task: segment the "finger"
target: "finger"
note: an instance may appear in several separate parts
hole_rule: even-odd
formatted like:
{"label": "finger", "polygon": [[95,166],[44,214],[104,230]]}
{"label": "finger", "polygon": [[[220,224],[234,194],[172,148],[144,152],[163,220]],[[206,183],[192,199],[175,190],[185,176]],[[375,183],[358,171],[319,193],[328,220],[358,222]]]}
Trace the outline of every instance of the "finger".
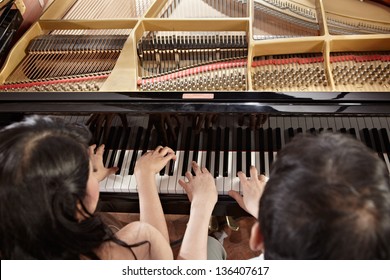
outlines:
{"label": "finger", "polygon": [[184,189],[187,194],[188,197],[191,202],[192,198],[192,192],[190,186],[185,182],[181,179],[180,178],[178,182],[180,186]]}
{"label": "finger", "polygon": [[239,176],[240,181],[242,184],[247,181],[247,178],[244,172],[240,171],[237,173],[238,178]]}
{"label": "finger", "polygon": [[107,174],[108,172],[107,176],[113,174],[114,174],[120,169],[117,167],[111,167],[110,169],[109,167]]}
{"label": "finger", "polygon": [[202,167],[201,169],[202,173],[209,173],[208,169],[206,167]]}
{"label": "finger", "polygon": [[160,154],[163,156],[168,155],[166,154],[170,153],[174,154],[174,151],[169,147],[167,146],[165,147],[160,150]]}
{"label": "finger", "polygon": [[187,171],[185,174],[185,176],[190,182],[193,178],[193,177],[191,173],[192,172]]}
{"label": "finger", "polygon": [[156,147],[155,152],[160,152],[161,148],[162,149],[164,148],[160,145]]}
{"label": "finger", "polygon": [[105,147],[105,145],[103,144],[99,146],[96,151],[96,154],[101,156],[102,155],[103,155]]}
{"label": "finger", "polygon": [[176,160],[176,155],[172,153],[169,154],[162,158],[165,163],[165,165],[168,164],[169,161],[172,160]]}
{"label": "finger", "polygon": [[229,190],[228,193],[228,195],[234,199],[239,205],[239,206],[245,210],[246,210],[245,204],[244,203],[243,198],[238,192],[231,190]]}
{"label": "finger", "polygon": [[201,175],[202,171],[200,169],[198,164],[194,161],[192,161],[192,167],[194,171],[195,175]]}
{"label": "finger", "polygon": [[262,174],[260,175],[258,176],[260,177],[258,177],[260,181],[265,183],[270,179],[268,177]]}
{"label": "finger", "polygon": [[188,184],[183,180],[182,179],[178,179],[180,180],[178,181],[180,186],[187,192],[188,192],[189,188]]}
{"label": "finger", "polygon": [[94,151],[96,147],[96,144],[92,144],[94,145],[89,146],[88,153],[89,151],[89,156],[90,156],[94,155]]}
{"label": "finger", "polygon": [[250,175],[251,179],[255,179],[258,178],[258,172],[255,166],[250,166]]}

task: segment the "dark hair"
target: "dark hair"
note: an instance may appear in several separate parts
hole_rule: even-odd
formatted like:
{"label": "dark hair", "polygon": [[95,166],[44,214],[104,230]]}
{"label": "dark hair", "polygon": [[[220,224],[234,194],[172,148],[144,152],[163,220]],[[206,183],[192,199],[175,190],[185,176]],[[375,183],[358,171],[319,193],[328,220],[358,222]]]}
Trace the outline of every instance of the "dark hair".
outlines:
{"label": "dark hair", "polygon": [[280,152],[271,170],[270,176],[261,199],[259,213],[260,226],[264,239],[265,259],[390,259],[390,193],[389,174],[383,161],[372,151],[359,141],[343,135],[330,133],[317,136],[304,135],[295,139],[284,147]]}
{"label": "dark hair", "polygon": [[79,222],[76,218],[77,203],[81,203],[86,193],[86,188],[89,175],[89,162],[88,147],[91,136],[89,131],[85,126],[65,123],[62,119],[34,116],[4,128],[0,133],[0,245],[1,259],[78,259],[82,257],[99,259],[94,252],[104,241],[112,240],[124,246],[129,246],[117,239],[99,216],[90,214],[86,219]]}

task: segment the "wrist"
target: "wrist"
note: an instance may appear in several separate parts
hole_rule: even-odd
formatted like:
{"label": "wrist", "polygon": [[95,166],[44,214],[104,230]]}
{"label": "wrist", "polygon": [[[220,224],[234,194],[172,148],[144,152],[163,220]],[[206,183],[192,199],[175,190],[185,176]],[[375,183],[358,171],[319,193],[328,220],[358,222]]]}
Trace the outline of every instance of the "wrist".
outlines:
{"label": "wrist", "polygon": [[205,201],[193,199],[193,200],[191,203],[191,211],[201,211],[207,213],[211,213],[213,210],[216,203],[205,203]]}

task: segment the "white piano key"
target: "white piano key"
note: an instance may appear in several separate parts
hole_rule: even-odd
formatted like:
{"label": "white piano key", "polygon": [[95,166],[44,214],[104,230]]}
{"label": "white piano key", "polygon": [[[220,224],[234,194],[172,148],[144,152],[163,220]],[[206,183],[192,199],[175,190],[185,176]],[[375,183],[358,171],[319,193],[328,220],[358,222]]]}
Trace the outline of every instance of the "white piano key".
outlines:
{"label": "white piano key", "polygon": [[123,165],[122,163],[122,168],[121,172],[123,179],[122,178],[121,192],[131,192],[130,189],[130,183],[134,176],[128,174],[130,166],[131,159],[133,155],[134,151],[132,150],[127,150],[127,156],[125,159]]}
{"label": "white piano key", "polygon": [[216,177],[215,181],[218,194],[224,194],[224,185],[223,168],[223,152],[220,152],[219,167],[219,176]]}
{"label": "white piano key", "polygon": [[207,152],[205,151],[199,151],[199,155],[197,156],[199,156],[198,161],[199,166],[202,168],[202,167],[206,167],[206,160]]}
{"label": "white piano key", "polygon": [[237,154],[236,152],[232,152],[232,160],[230,163],[231,167],[232,165],[231,180],[231,189],[236,191],[239,192],[240,192],[240,187],[239,178],[237,175],[238,170],[236,169],[237,163],[236,165],[237,159]]}
{"label": "white piano key", "polygon": [[298,118],[297,116],[298,122],[298,127],[302,128],[303,133],[307,132],[306,117],[299,116]]}
{"label": "white piano key", "polygon": [[107,156],[107,161],[106,159],[105,167],[107,168],[109,167],[109,163],[111,158],[113,155],[113,150],[111,149],[109,149]]}
{"label": "white piano key", "polygon": [[[242,170],[236,170],[238,173],[238,171],[242,171],[242,172],[246,173],[246,151],[244,150],[241,152],[242,160],[241,164]],[[237,163],[236,164],[237,166]]]}
{"label": "white piano key", "polygon": [[311,128],[314,128],[313,120],[312,117],[307,116],[306,118],[305,116],[306,124],[306,130],[309,131],[310,131]]}
{"label": "white piano key", "polygon": [[209,172],[214,176],[215,166],[215,156],[216,152],[214,151],[211,152],[210,164],[210,168]]}
{"label": "white piano key", "polygon": [[340,129],[345,127],[343,125],[342,118],[340,117],[334,117],[336,129],[337,129],[337,132],[340,132]]}
{"label": "white piano key", "polygon": [[197,165],[198,163],[199,167],[203,167],[205,166],[202,161],[204,157],[202,156],[204,156],[204,152],[200,151],[198,153]]}
{"label": "white piano key", "polygon": [[128,176],[128,171],[131,157],[132,155],[132,151],[128,150],[126,150],[122,165],[122,167],[120,171],[120,175],[122,178],[120,189],[120,192],[129,192],[129,187],[128,189],[131,179],[129,174]]}
{"label": "white piano key", "polygon": [[294,134],[298,133],[297,132],[297,128],[299,127],[298,117],[294,116],[292,116],[291,119],[291,126],[294,130]]}
{"label": "white piano key", "polygon": [[319,120],[320,124],[320,128],[323,128],[325,133],[329,127],[328,118],[326,117],[320,117]]}
{"label": "white piano key", "polygon": [[[112,186],[108,186],[108,189],[111,191],[116,192],[120,191],[121,187],[122,179],[122,177],[114,174],[115,176],[115,180],[113,185]],[[118,166],[119,159],[121,151],[122,150],[117,150],[116,154],[115,152],[115,158],[113,167],[114,166]]]}
{"label": "white piano key", "polygon": [[169,185],[170,176],[168,176],[168,167],[166,167],[165,170],[164,175],[160,175],[160,173],[157,173],[156,184],[159,180],[160,183],[159,186],[157,185],[159,192],[163,194],[174,193],[175,190],[174,190],[174,186],[172,186],[173,188],[172,190],[170,190]]}
{"label": "white piano key", "polygon": [[[135,175],[132,175],[131,178],[129,186],[129,191],[132,192],[137,192],[137,180],[135,179]],[[141,156],[142,152],[142,151],[143,150],[139,150],[137,154],[136,162]]]}
{"label": "white piano key", "polygon": [[228,172],[227,177],[224,177],[223,192],[223,193],[227,194],[228,190],[233,189],[232,186],[232,172],[233,172],[232,168],[233,164],[232,165],[233,156],[233,152],[229,151],[228,154]]}
{"label": "white piano key", "polygon": [[114,174],[112,174],[107,177],[105,190],[107,192],[113,192],[113,187],[115,183],[116,177],[116,175]]}
{"label": "white piano key", "polygon": [[326,128],[322,126],[320,121],[320,117],[316,116],[313,116],[312,118],[313,126],[316,130],[317,134],[318,133],[320,128],[322,128],[326,129]]}
{"label": "white piano key", "polygon": [[191,172],[192,168],[193,155],[193,151],[191,150],[190,150],[188,159],[187,168],[186,170],[190,172]]}
{"label": "white piano key", "polygon": [[169,180],[169,184],[172,189],[173,189],[172,193],[180,194],[185,193],[185,192],[178,182],[181,174],[181,167],[182,157],[184,157],[184,152],[182,151],[177,151],[176,153],[176,157],[177,157],[174,163],[174,171],[172,176],[170,176]]}
{"label": "white piano key", "polygon": [[351,125],[349,119],[345,117],[341,118],[342,120],[343,127],[346,129],[348,134],[349,134],[349,130],[351,127]]}
{"label": "white piano key", "polygon": [[265,151],[264,153],[265,165],[265,176],[269,177],[269,172],[270,174],[269,169],[270,171],[269,167],[270,169],[269,164],[269,157],[268,152]]}
{"label": "white piano key", "polygon": [[186,181],[185,176],[182,176],[182,170],[184,155],[185,151],[179,151],[175,154],[178,156],[177,165],[177,167],[175,167],[175,171],[174,175],[176,178],[175,184],[177,184],[176,189],[175,187],[176,193],[184,193],[184,191],[180,185],[178,183],[179,179]]}
{"label": "white piano key", "polygon": [[330,128],[334,131],[332,132],[336,132],[337,131],[337,127],[336,126],[334,117],[328,117],[328,128]]}
{"label": "white piano key", "polygon": [[357,140],[362,141],[360,136],[359,127],[357,122],[356,117],[350,117],[349,120],[351,128],[354,128],[356,133]]}

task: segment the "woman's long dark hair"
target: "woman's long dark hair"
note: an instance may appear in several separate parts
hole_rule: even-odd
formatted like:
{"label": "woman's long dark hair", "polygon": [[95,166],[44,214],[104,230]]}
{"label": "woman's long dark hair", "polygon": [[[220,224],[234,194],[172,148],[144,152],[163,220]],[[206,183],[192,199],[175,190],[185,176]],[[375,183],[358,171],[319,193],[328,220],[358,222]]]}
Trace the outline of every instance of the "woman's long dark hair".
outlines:
{"label": "woman's long dark hair", "polygon": [[78,259],[82,257],[97,259],[98,257],[94,252],[104,241],[111,240],[121,245],[129,247],[135,258],[131,247],[116,238],[109,228],[105,225],[99,216],[91,215],[82,221],[76,219],[77,203],[81,203],[86,193],[86,188],[89,175],[89,164],[88,145],[91,137],[88,129],[84,126],[70,125],[59,119],[34,116],[26,119],[22,122],[11,125],[3,129],[0,133],[0,250],[2,259]]}

